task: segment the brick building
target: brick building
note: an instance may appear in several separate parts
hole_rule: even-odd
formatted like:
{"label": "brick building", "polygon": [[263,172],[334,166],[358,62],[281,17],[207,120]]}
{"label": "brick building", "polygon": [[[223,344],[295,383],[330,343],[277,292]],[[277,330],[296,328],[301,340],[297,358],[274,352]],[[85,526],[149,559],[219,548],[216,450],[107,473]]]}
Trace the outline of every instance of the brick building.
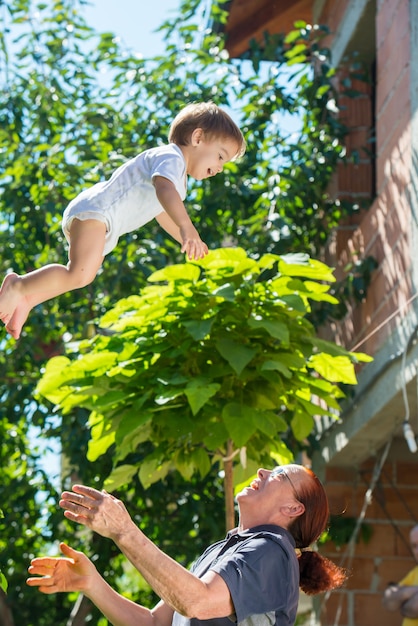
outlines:
{"label": "brick building", "polygon": [[[399,580],[414,565],[408,545],[409,528],[418,520],[418,452],[413,452],[418,420],[417,394],[418,346],[417,342],[418,312],[418,64],[413,62],[418,56],[418,0],[231,0],[225,29],[230,56],[238,57],[247,49],[251,38],[261,39],[264,30],[274,33],[291,31],[295,19],[304,19],[309,23],[326,24],[332,32],[328,43],[336,66],[347,52],[358,50],[372,77],[371,85],[363,90],[363,96],[349,105],[346,121],[351,130],[346,150],[359,149],[360,159],[356,165],[341,167],[335,178],[335,193],[354,198],[371,197],[370,206],[360,216],[345,222],[332,234],[327,262],[339,271],[354,254],[374,257],[378,263],[365,301],[353,306],[344,320],[329,329],[330,336],[339,344],[371,354],[375,360],[358,371],[359,383],[339,423],[318,423],[320,450],[312,460],[313,468],[324,479],[334,514],[345,510],[344,517],[353,519],[356,524],[348,542],[340,546],[326,544],[324,551],[350,569],[352,574],[345,588],[315,601],[315,617],[312,612],[305,623],[340,626],[393,626],[401,624],[401,617],[384,609],[380,601],[387,582]],[[360,522],[371,531],[370,542],[355,541]],[[361,149],[372,133],[376,139],[374,156]],[[404,435],[404,423],[414,430],[409,446]]]}

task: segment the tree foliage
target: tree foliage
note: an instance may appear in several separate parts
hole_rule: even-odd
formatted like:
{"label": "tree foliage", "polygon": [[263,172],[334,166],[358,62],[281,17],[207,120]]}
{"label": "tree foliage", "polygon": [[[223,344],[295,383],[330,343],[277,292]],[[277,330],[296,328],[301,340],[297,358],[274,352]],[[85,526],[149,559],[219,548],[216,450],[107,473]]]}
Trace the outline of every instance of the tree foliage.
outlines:
{"label": "tree foliage", "polygon": [[[85,187],[107,176],[126,159],[165,140],[171,119],[186,101],[211,99],[228,108],[241,125],[248,141],[248,151],[242,162],[229,164],[222,175],[190,185],[188,205],[195,223],[213,250],[224,244],[242,246],[255,261],[267,253],[306,252],[317,257],[329,231],[343,213],[354,209],[328,196],[326,189],[335,164],[344,157],[340,140],[345,131],[335,114],[334,71],[322,42],[323,30],[300,25],[290,37],[267,38],[263,54],[253,46],[250,61],[229,60],[215,23],[225,21],[227,3],[215,0],[210,6],[200,0],[182,0],[178,15],[161,25],[166,51],[157,59],[148,59],[118,43],[112,33],[97,33],[83,19],[85,0],[4,0],[0,4],[0,245],[2,252],[2,271],[26,272],[50,262],[65,262],[67,251],[60,225],[61,215],[69,200]],[[177,244],[167,239],[154,223],[123,238],[107,260],[92,286],[38,306],[32,313],[18,343],[3,333],[0,340],[0,424],[2,461],[0,487],[4,520],[0,520],[2,548],[0,566],[9,583],[6,601],[0,605],[16,623],[37,626],[66,622],[72,599],[60,596],[52,600],[28,591],[23,584],[29,557],[51,549],[50,542],[70,529],[57,509],[57,487],[45,474],[42,462],[48,437],[59,436],[66,461],[62,476],[66,487],[73,477],[98,487],[111,470],[112,460],[107,453],[93,462],[85,458],[90,435],[87,409],[79,408],[60,421],[51,413],[49,404],[35,400],[33,393],[49,357],[70,351],[119,300],[140,292],[149,276],[169,263],[181,263]],[[165,531],[154,523],[159,509],[168,512],[173,553],[189,562],[200,547],[200,540],[219,536],[219,510],[220,488],[216,466],[210,475],[215,488],[205,497],[196,496],[210,489],[194,476],[187,484],[179,475],[167,474],[165,481],[174,497],[167,503],[165,490],[154,484],[152,499],[136,478],[119,492],[152,537],[161,540]],[[112,547],[96,538],[91,547],[111,583],[121,579],[124,573]],[[194,545],[184,532],[187,518]],[[311,60],[315,59],[317,71],[313,74]]]}
{"label": "tree foliage", "polygon": [[212,465],[240,452],[241,478],[249,478],[258,466],[291,460],[313,429],[315,415],[339,416],[339,401],[344,395],[336,383],[356,384],[354,363],[368,358],[317,338],[315,329],[307,319],[311,301],[334,302],[327,283],[335,281],[329,267],[301,255],[281,256],[266,254],[258,261],[250,258],[242,248],[223,248],[212,252],[202,261],[169,266],[152,274],[146,287],[137,295],[121,300],[102,317],[101,326],[107,333],[78,344],[74,359],[59,355],[51,359],[37,388],[39,394],[54,403],[64,418],[78,407],[89,409],[91,434],[88,457],[92,462],[114,447],[114,470],[106,482],[112,489],[128,483],[137,475],[145,488],[166,477],[169,471],[175,469],[188,481],[196,472],[203,478],[208,474]]}

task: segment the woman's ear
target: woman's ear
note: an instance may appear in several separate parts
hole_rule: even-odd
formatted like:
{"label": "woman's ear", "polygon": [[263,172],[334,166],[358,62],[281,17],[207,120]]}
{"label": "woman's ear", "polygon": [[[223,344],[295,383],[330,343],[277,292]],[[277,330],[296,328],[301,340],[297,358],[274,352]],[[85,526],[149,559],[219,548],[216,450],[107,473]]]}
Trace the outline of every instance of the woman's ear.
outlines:
{"label": "woman's ear", "polygon": [[299,516],[303,514],[305,511],[305,505],[300,502],[294,502],[292,503],[284,506],[283,508],[283,512],[286,516],[290,518],[294,518]]}

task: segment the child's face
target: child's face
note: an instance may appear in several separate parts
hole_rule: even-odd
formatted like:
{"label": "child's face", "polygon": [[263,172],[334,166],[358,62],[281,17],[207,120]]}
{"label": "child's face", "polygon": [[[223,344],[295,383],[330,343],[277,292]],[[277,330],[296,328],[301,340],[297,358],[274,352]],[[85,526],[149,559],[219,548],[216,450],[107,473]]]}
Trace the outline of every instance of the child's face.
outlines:
{"label": "child's face", "polygon": [[188,147],[187,154],[187,173],[197,180],[202,180],[209,177],[214,176],[222,171],[224,164],[232,160],[240,148],[233,139],[225,138],[213,138],[205,140],[202,130],[198,129],[193,133],[191,143]]}

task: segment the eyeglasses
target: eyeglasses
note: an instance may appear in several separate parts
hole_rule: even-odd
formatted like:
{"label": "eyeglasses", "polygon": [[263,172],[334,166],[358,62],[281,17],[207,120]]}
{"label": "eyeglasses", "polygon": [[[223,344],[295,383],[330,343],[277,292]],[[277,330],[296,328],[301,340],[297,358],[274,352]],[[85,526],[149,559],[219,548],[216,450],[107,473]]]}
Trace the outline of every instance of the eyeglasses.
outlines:
{"label": "eyeglasses", "polygon": [[275,477],[280,475],[284,475],[288,480],[292,488],[295,498],[295,499],[299,501],[299,497],[297,493],[294,485],[289,475],[286,471],[284,467],[280,466],[276,466],[271,472],[270,476],[274,478]]}

